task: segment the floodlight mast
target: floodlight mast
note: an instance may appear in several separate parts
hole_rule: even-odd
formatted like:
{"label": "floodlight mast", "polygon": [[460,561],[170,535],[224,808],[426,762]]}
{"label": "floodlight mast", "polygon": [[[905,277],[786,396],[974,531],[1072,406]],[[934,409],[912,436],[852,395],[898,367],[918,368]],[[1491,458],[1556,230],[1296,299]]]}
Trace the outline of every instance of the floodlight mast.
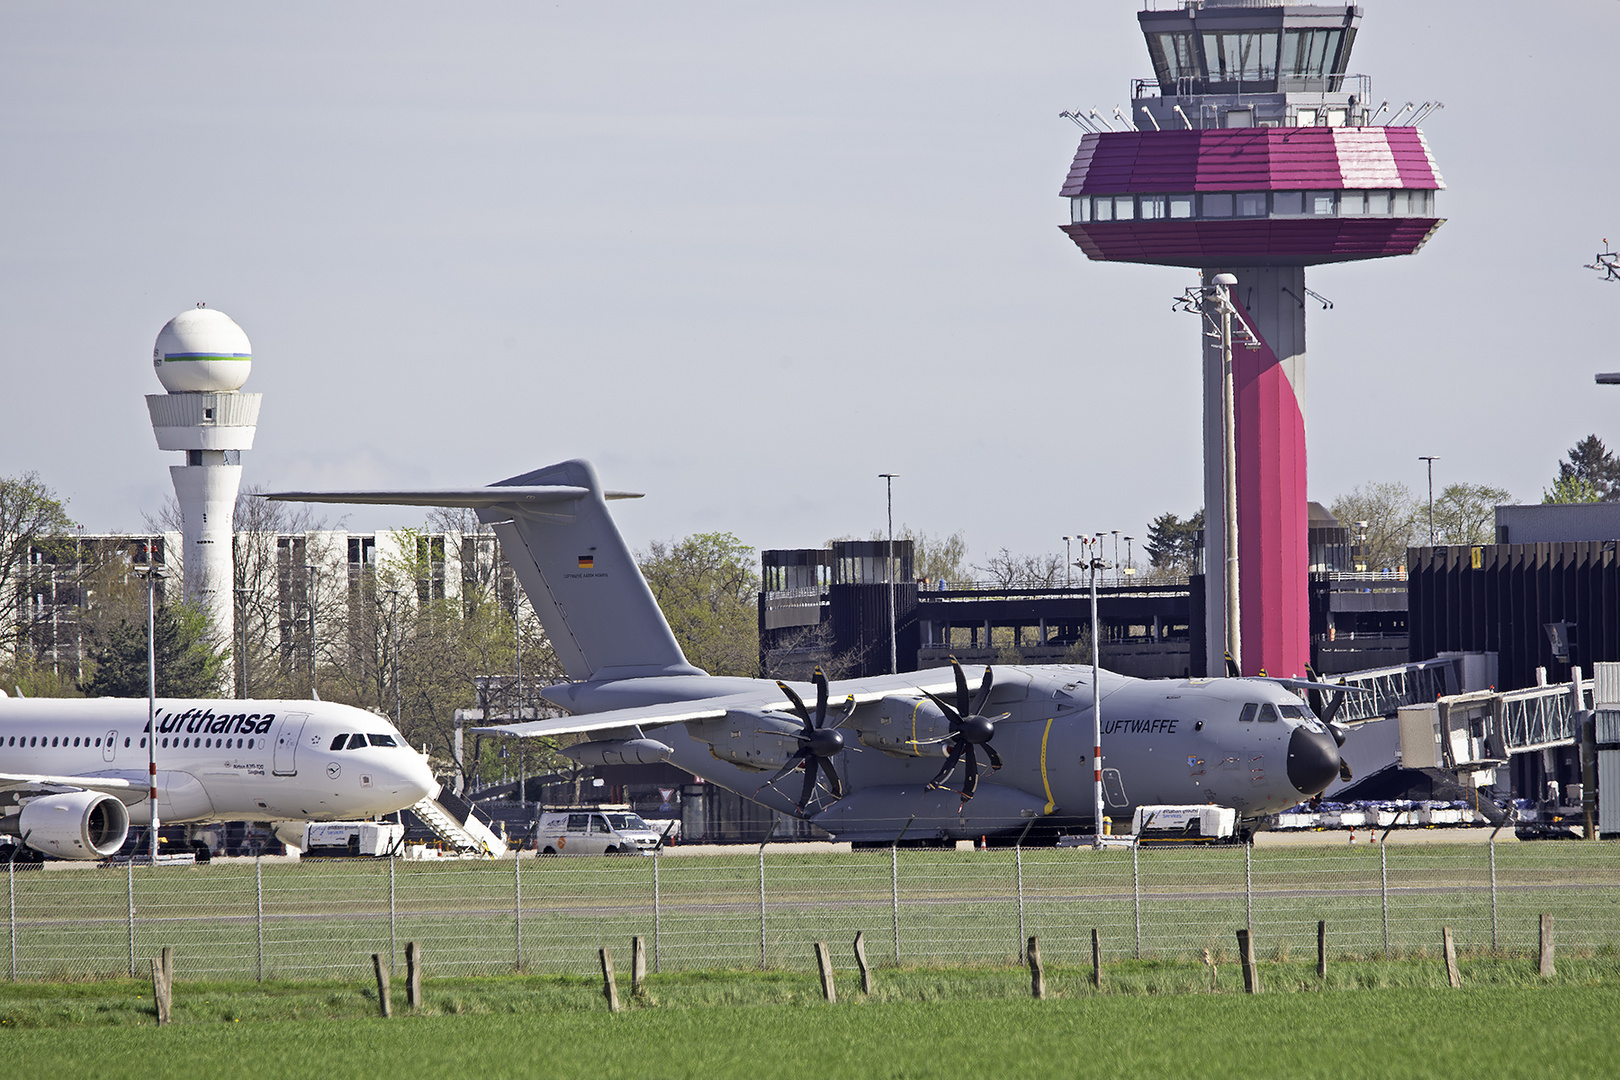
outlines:
{"label": "floodlight mast", "polygon": [[886,481],[886,494],[888,531],[886,571],[889,613],[889,674],[898,674],[897,659],[897,632],[895,624],[895,597],[892,504],[892,481],[899,474],[886,473],[878,475]]}
{"label": "floodlight mast", "polygon": [[1101,848],[1105,829],[1102,774],[1103,764],[1101,741],[1100,698],[1100,664],[1097,572],[1099,565],[1100,538],[1080,537],[1083,547],[1091,547],[1091,554],[1086,563],[1090,571],[1091,649],[1092,669],[1093,755],[1094,777],[1093,793],[1095,842]]}

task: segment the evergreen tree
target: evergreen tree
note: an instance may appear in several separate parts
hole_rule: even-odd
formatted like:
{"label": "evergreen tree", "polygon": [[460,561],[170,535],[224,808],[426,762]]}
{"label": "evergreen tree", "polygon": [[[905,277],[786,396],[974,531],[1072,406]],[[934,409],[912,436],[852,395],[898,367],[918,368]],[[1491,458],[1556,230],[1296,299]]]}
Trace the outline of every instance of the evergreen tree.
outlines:
{"label": "evergreen tree", "polygon": [[[229,653],[212,642],[206,615],[192,605],[164,605],[154,610],[154,644],[157,697],[181,698],[217,695]],[[146,697],[149,690],[147,632],[145,620],[133,623],[126,617],[97,636],[87,652],[92,672],[81,687],[87,696]]]}
{"label": "evergreen tree", "polygon": [[[1585,481],[1597,493],[1600,501],[1620,501],[1620,462],[1604,445],[1595,433],[1579,441],[1559,464],[1558,481],[1566,483],[1573,481]],[[1556,501],[1586,501],[1570,499]]]}
{"label": "evergreen tree", "polygon": [[1189,573],[1196,564],[1197,556],[1198,535],[1204,527],[1205,519],[1204,510],[1200,509],[1197,513],[1184,521],[1171,511],[1162,514],[1150,522],[1145,550],[1154,569],[1174,568]]}

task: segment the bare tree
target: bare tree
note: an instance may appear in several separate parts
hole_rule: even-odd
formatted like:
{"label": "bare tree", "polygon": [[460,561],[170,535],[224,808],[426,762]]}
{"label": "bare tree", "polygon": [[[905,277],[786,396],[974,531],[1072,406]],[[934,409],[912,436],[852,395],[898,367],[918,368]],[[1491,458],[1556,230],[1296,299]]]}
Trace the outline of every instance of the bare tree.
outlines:
{"label": "bare tree", "polygon": [[1004,547],[983,564],[974,564],[972,568],[1001,589],[1025,588],[1055,588],[1062,584],[1065,570],[1063,556],[1055,553],[1032,555],[1015,555]]}
{"label": "bare tree", "polygon": [[1406,549],[1414,542],[1419,504],[1405,484],[1395,482],[1375,483],[1369,482],[1334,500],[1330,510],[1342,526],[1350,529],[1353,537],[1363,537],[1360,561],[1372,569],[1392,568],[1405,563]]}
{"label": "bare tree", "polygon": [[[4,653],[11,675],[31,665],[34,659],[31,643],[35,621],[45,617],[45,606],[36,602],[38,583],[28,569],[36,553],[51,554],[47,549],[72,545],[68,535],[74,527],[63,502],[33,471],[16,476],[0,478],[0,628],[5,631]],[[45,560],[53,565],[59,560],[54,557]]]}

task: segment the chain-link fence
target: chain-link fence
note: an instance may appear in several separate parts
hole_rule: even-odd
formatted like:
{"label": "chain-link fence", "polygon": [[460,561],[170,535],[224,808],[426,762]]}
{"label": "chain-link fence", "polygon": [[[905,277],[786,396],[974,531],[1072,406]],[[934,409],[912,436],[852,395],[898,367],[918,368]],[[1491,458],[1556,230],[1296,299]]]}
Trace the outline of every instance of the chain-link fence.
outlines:
{"label": "chain-link fence", "polygon": [[416,862],[393,860],[220,861],[193,867],[33,867],[8,864],[3,939],[12,980],[134,975],[164,946],[175,947],[176,979],[365,977],[371,952],[400,960],[405,941],[419,942],[433,975],[591,971],[600,945],[623,950],[634,935],[644,935],[655,971],[762,968],[811,969],[814,940],[846,942],[864,930],[871,960],[908,965],[994,964],[1016,961],[1026,937],[1038,934],[1048,963],[1089,962],[1091,929],[1100,930],[1104,960],[1230,957],[1236,928],[1250,926],[1263,956],[1314,956],[1318,920],[1327,920],[1329,953],[1347,959],[1433,954],[1446,924],[1465,953],[1522,953],[1536,949],[1539,914],[1553,914],[1560,949],[1608,953],[1620,937],[1620,844],[1575,843],[1264,848],[901,850],[798,854],[747,850],[715,856],[508,859],[494,862]]}

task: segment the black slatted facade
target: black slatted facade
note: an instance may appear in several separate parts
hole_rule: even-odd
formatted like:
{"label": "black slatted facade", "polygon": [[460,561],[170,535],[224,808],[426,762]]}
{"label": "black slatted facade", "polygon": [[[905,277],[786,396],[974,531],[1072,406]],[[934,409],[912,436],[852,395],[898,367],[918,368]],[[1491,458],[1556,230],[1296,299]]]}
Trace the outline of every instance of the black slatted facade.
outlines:
{"label": "black slatted facade", "polygon": [[[1595,662],[1620,660],[1620,561],[1614,540],[1589,542],[1413,548],[1408,550],[1409,658],[1426,660],[1443,652],[1495,652],[1498,657],[1499,690],[1516,689],[1536,685],[1536,667],[1546,667],[1549,681],[1566,681],[1571,663],[1590,673]],[[1570,623],[1568,661],[1556,657],[1546,626],[1553,623]]]}

